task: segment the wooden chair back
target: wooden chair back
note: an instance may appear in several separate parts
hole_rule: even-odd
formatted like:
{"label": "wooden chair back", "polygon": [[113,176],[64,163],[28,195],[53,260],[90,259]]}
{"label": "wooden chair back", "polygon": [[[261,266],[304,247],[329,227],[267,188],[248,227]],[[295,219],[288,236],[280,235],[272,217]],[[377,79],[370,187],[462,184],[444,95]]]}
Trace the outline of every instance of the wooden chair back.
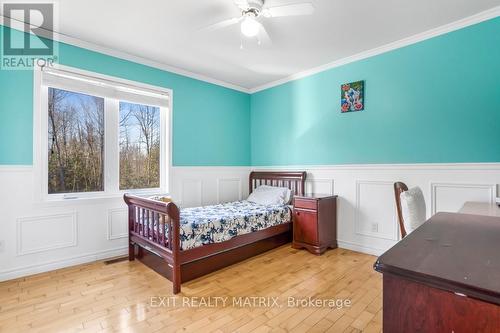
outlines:
{"label": "wooden chair back", "polygon": [[404,226],[404,220],[402,210],[400,195],[404,192],[409,190],[406,184],[402,182],[395,182],[394,185],[395,200],[396,204],[398,219],[399,226],[401,233],[402,238],[404,238],[407,234],[407,233]]}

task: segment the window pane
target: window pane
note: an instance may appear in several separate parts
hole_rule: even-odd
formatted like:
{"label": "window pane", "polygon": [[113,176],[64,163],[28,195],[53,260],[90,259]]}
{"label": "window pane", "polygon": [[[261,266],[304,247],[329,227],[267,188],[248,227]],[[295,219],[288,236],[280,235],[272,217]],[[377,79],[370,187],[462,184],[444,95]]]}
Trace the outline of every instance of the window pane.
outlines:
{"label": "window pane", "polygon": [[120,102],[120,190],[133,189],[160,188],[160,111],[159,107]]}
{"label": "window pane", "polygon": [[52,88],[49,88],[48,95],[48,194],[103,191],[104,127],[104,98]]}

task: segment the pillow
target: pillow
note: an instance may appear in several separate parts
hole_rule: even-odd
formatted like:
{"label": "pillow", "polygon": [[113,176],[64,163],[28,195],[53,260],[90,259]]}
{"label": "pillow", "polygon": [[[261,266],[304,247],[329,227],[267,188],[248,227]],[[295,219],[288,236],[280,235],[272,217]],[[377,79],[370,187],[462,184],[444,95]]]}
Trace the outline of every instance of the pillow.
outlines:
{"label": "pillow", "polygon": [[278,189],[285,192],[284,200],[284,204],[287,205],[291,203],[292,201],[293,196],[292,192],[289,188],[285,187],[279,187],[266,185],[262,185],[258,187],[263,191],[265,190],[269,190],[274,191],[277,189]]}
{"label": "pillow", "polygon": [[426,221],[426,209],[425,200],[422,192],[419,187],[414,187],[406,191],[401,193],[400,196],[401,200],[402,212],[404,223],[405,229],[408,234],[417,228]]}
{"label": "pillow", "polygon": [[291,199],[291,192],[288,188],[282,187],[275,187],[266,185],[262,185],[254,189],[247,199],[248,201],[264,205],[281,205],[288,204]]}
{"label": "pillow", "polygon": [[171,202],[172,200],[170,196],[163,196],[158,195],[150,197],[149,198],[149,199],[157,201],[161,201],[167,203]]}
{"label": "pillow", "polygon": [[290,205],[292,203],[293,195],[292,191],[288,188],[284,188],[286,189],[285,204],[286,205]]}
{"label": "pillow", "polygon": [[291,203],[292,199],[292,193],[290,189],[285,187],[280,187],[265,185],[261,185],[254,190],[263,191],[275,191],[278,189],[285,192],[284,200],[284,204],[286,205]]}

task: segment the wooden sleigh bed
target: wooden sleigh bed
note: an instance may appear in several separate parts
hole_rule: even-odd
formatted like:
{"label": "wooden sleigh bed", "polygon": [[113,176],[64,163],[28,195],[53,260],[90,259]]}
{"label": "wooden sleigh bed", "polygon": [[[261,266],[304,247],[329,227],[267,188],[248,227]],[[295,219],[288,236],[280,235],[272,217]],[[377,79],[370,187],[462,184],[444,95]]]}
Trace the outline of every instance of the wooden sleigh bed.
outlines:
{"label": "wooden sleigh bed", "polygon": [[[185,250],[181,249],[180,228],[180,210],[174,202],[166,203],[132,195],[126,193],[123,198],[128,206],[129,224],[129,260],[139,259],[148,266],[172,281],[174,295],[181,291],[181,283],[191,280],[243,260],[290,242],[292,233],[292,220],[260,230],[238,235],[228,240],[199,246]],[[285,187],[289,188],[294,195],[304,195],[306,172],[251,172],[249,176],[249,193],[261,185],[267,185]]]}

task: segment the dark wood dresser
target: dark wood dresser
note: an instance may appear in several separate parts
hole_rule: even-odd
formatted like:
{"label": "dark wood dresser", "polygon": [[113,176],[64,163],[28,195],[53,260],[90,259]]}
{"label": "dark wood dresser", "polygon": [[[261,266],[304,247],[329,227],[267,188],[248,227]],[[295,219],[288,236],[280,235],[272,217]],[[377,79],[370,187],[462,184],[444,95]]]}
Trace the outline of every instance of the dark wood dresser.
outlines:
{"label": "dark wood dresser", "polygon": [[292,247],[297,249],[304,248],[313,253],[319,255],[323,253],[328,248],[337,248],[336,231],[336,202],[337,196],[312,194],[301,196],[295,196],[293,201],[293,238]]}
{"label": "dark wood dresser", "polygon": [[402,332],[500,332],[500,218],[496,217],[451,213],[438,213],[381,256],[376,261],[374,268],[383,274],[383,329],[385,333]]}

